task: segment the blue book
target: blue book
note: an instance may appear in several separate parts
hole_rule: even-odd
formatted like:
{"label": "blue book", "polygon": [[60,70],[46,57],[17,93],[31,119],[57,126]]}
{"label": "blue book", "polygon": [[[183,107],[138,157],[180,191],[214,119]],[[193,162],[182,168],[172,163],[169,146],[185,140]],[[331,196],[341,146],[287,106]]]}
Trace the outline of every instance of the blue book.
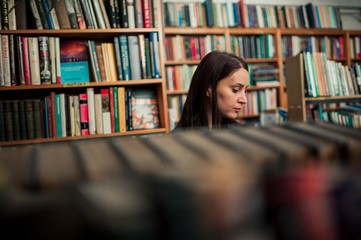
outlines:
{"label": "blue book", "polygon": [[48,23],[49,29],[55,29],[54,25],[53,20],[50,13],[50,8],[47,0],[41,0],[41,2],[43,6],[46,16],[46,19]]}
{"label": "blue book", "polygon": [[130,64],[129,59],[128,40],[126,35],[121,35],[117,38],[119,39],[119,44],[121,56],[122,64],[122,74],[123,80],[130,80],[131,78]]}
{"label": "blue book", "polygon": [[61,84],[70,84],[85,83],[89,82],[89,66],[88,59],[87,46],[86,41],[73,40],[61,42],[60,58],[61,64],[60,62],[61,70]]}

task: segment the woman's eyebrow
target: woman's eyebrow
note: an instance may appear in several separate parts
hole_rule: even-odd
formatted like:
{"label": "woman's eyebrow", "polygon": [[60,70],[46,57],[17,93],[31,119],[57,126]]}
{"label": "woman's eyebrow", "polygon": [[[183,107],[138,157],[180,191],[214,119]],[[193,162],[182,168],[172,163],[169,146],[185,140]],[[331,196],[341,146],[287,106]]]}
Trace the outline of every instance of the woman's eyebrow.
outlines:
{"label": "woman's eyebrow", "polygon": [[236,83],[231,86],[233,87],[244,87],[244,85],[240,83]]}

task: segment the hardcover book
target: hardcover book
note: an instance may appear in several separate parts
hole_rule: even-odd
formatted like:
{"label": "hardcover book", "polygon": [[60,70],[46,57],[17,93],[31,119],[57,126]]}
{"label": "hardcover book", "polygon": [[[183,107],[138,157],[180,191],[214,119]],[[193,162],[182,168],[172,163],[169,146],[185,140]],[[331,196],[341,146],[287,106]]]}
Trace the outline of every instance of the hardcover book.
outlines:
{"label": "hardcover book", "polygon": [[89,68],[87,46],[85,41],[65,41],[61,43],[60,55],[61,61],[61,84],[67,84],[82,83],[89,82]]}
{"label": "hardcover book", "polygon": [[131,102],[132,110],[132,126],[134,130],[139,129],[150,129],[159,127],[159,113],[158,104],[155,92],[149,89],[133,89],[132,92]]}

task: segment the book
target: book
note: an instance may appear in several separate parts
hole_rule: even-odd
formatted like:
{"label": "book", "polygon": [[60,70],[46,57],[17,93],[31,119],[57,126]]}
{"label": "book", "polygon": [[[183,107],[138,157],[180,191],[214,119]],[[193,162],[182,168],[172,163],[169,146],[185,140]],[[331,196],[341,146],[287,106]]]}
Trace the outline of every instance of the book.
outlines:
{"label": "book", "polygon": [[159,127],[159,114],[158,103],[155,92],[150,89],[133,89],[131,99],[131,110],[132,126],[133,130],[138,129],[150,129]]}
{"label": "book", "polygon": [[86,93],[83,93],[79,94],[79,105],[80,119],[80,123],[81,135],[89,135],[89,126],[88,107],[88,102],[87,95]]}
{"label": "book", "polygon": [[40,68],[39,49],[38,38],[36,37],[28,37],[28,49],[29,59],[30,71],[31,81],[31,85],[39,85],[41,84],[40,75]]}
{"label": "book", "polygon": [[60,1],[55,4],[55,9],[57,16],[62,16],[58,18],[59,22],[59,25],[60,29],[70,29],[72,28],[70,22],[67,10],[65,3],[65,1]]}
{"label": "book", "polygon": [[39,51],[40,71],[40,78],[41,84],[51,84],[52,80],[51,64],[50,59],[49,39],[49,38],[44,36],[40,36],[39,38],[38,36],[39,46]]}
{"label": "book", "polygon": [[63,84],[67,84],[82,83],[89,82],[89,72],[88,53],[86,41],[74,40],[70,40],[66,41],[62,41],[60,50],[61,82]]}
{"label": "book", "polygon": [[130,65],[131,79],[136,79],[138,80],[142,78],[141,69],[140,57],[139,46],[138,37],[134,35],[129,35],[128,38],[129,57]]}

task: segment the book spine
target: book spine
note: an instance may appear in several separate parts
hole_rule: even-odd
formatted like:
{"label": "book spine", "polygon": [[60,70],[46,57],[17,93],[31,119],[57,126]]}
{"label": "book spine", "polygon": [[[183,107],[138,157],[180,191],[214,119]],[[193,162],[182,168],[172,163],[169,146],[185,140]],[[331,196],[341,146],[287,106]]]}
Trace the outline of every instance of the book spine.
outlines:
{"label": "book spine", "polygon": [[103,124],[102,107],[102,98],[100,93],[95,93],[94,96],[95,114],[96,132],[96,134],[103,134]]}
{"label": "book spine", "polygon": [[35,0],[35,3],[36,7],[38,10],[40,18],[40,20],[42,23],[43,28],[46,29],[50,29],[49,22],[48,24],[47,16],[46,12],[42,3],[42,0]]}
{"label": "book spine", "polygon": [[51,69],[50,71],[51,73],[51,82],[52,84],[56,84],[57,81],[56,78],[57,73],[56,68],[56,50],[55,37],[50,37],[48,38],[49,48],[49,57]]}
{"label": "book spine", "polygon": [[25,104],[24,100],[20,100],[19,103],[19,114],[20,128],[21,138],[22,140],[26,140],[28,138],[27,136],[26,121],[25,108]]}
{"label": "book spine", "polygon": [[30,70],[31,80],[31,84],[34,85],[40,85],[41,83],[40,78],[40,74],[39,51],[38,38],[36,37],[28,37],[28,44],[29,60]]}
{"label": "book spine", "polygon": [[80,118],[80,123],[81,135],[89,135],[89,126],[88,109],[88,105],[87,94],[85,93],[81,93],[83,94],[79,94],[79,100]]}
{"label": "book spine", "polygon": [[89,130],[89,134],[91,135],[96,134],[96,130],[95,113],[94,96],[94,89],[92,88],[87,88],[87,94],[88,110],[88,114]]}
{"label": "book spine", "polygon": [[117,74],[117,78],[119,81],[123,80],[122,72],[122,68],[121,55],[120,48],[119,44],[118,37],[114,37],[113,40],[115,54],[116,62]]}
{"label": "book spine", "polygon": [[141,72],[140,61],[139,48],[138,37],[133,35],[129,35],[131,36],[128,36],[129,58],[130,63],[131,79],[141,79]]}
{"label": "book spine", "polygon": [[123,80],[125,80],[126,81],[131,79],[130,66],[129,59],[128,44],[128,40],[126,35],[122,35],[120,36],[119,37],[119,44],[121,53],[122,65],[122,72]]}
{"label": "book spine", "polygon": [[[48,24],[50,30],[51,29],[55,29],[55,25],[52,17],[50,13],[50,9],[48,3],[48,1],[46,0],[40,0],[39,3],[40,6],[41,4],[41,7],[44,11],[44,15],[41,15],[46,17],[44,17]],[[58,27],[57,29],[59,29]]]}
{"label": "book spine", "polygon": [[18,64],[18,68],[19,84],[21,85],[25,85],[24,67],[23,50],[22,42],[22,38],[21,36],[17,36],[16,38],[17,44],[17,54]]}
{"label": "book spine", "polygon": [[80,104],[79,97],[78,95],[74,95],[73,98],[74,109],[74,113],[75,131],[75,136],[81,136],[81,131],[80,114]]}
{"label": "book spine", "polygon": [[39,45],[39,52],[40,72],[40,76],[41,84],[51,84],[52,79],[51,64],[49,54],[49,38],[44,36],[40,36],[38,37]]}
{"label": "book spine", "polygon": [[135,0],[134,5],[135,3],[135,26],[138,28],[142,28],[144,27],[143,16],[143,7],[142,0]]}
{"label": "book spine", "polygon": [[3,72],[4,84],[4,86],[11,86],[11,78],[10,61],[9,43],[9,36],[7,35],[1,35],[2,53]]}
{"label": "book spine", "polygon": [[19,100],[13,100],[12,102],[11,100],[12,106],[12,110],[13,126],[13,130],[14,140],[21,140],[21,133],[20,124],[19,107]]}
{"label": "book spine", "polygon": [[119,128],[119,105],[118,98],[119,100],[118,93],[118,87],[113,87],[113,93],[114,109],[114,132],[118,132],[120,131]]}
{"label": "book spine", "polygon": [[9,30],[9,24],[8,7],[8,1],[3,1],[5,0],[1,1],[1,17],[2,15],[1,22],[1,29],[4,30]]}
{"label": "book spine", "polygon": [[79,29],[78,22],[77,24],[77,19],[74,7],[74,5],[73,5],[71,0],[64,0],[65,2],[65,4],[69,19],[71,26],[72,29]]}
{"label": "book spine", "polygon": [[142,4],[143,10],[143,14],[144,12],[143,16],[144,28],[151,28],[152,26],[151,8],[150,4],[150,0],[142,0],[143,6]]}
{"label": "book spine", "polygon": [[88,29],[93,29],[95,28],[92,17],[91,15],[89,6],[87,0],[80,0],[81,5],[82,7],[85,20],[86,24]]}
{"label": "book spine", "polygon": [[61,66],[60,61],[61,63],[60,54],[60,39],[59,37],[55,37],[55,50],[56,58],[55,56],[56,60],[56,83],[59,84],[61,83]]}
{"label": "book spine", "polygon": [[16,63],[18,62],[16,58],[17,56],[15,53],[15,40],[14,38],[15,36],[11,34],[10,36],[9,34],[9,48],[10,66],[10,80],[11,86],[15,86],[18,85],[16,71],[17,73],[17,68]]}
{"label": "book spine", "polygon": [[128,14],[127,1],[128,0],[121,0],[119,1],[120,3],[120,19],[121,27],[124,28],[129,28]]}
{"label": "book spine", "polygon": [[67,10],[65,3],[65,1],[59,1],[54,5],[55,9],[56,15],[59,16],[58,20],[59,24],[59,28],[62,29],[71,29],[71,26]]}
{"label": "book spine", "polygon": [[153,55],[153,61],[152,65],[153,69],[153,78],[159,78],[161,77],[160,70],[160,64],[159,47],[158,34],[155,32],[151,32],[150,35],[151,54],[152,57]]}
{"label": "book spine", "polygon": [[25,111],[26,121],[27,133],[28,139],[35,139],[35,132],[34,117],[33,100],[25,100]]}
{"label": "book spine", "polygon": [[94,78],[95,82],[101,82],[101,76],[99,66],[99,64],[96,52],[95,42],[92,40],[88,40],[89,52],[90,57],[91,59],[91,63],[92,71]]}
{"label": "book spine", "polygon": [[74,8],[76,16],[77,24],[78,22],[79,29],[84,29],[88,28],[86,26],[86,21],[85,21],[83,12],[81,6],[80,0],[74,0]]}
{"label": "book spine", "polygon": [[17,21],[15,7],[15,0],[8,0],[8,11],[9,9],[8,16],[8,24],[9,30],[17,30]]}
{"label": "book spine", "polygon": [[128,20],[129,28],[135,28],[135,10],[134,1],[136,0],[127,0],[127,6]]}
{"label": "book spine", "polygon": [[43,23],[42,23],[41,19],[40,14],[36,5],[36,0],[29,0],[30,7],[32,11],[32,12],[35,22],[37,29],[40,30],[44,29]]}
{"label": "book spine", "polygon": [[102,101],[102,109],[103,127],[103,133],[106,134],[110,134],[111,132],[111,122],[110,105],[109,90],[107,87],[106,89],[102,89],[100,90]]}
{"label": "book spine", "polygon": [[100,80],[101,82],[105,82],[106,80],[105,66],[104,61],[102,47],[100,43],[98,43],[95,45],[97,57],[99,65],[100,75],[101,76]]}
{"label": "book spine", "polygon": [[6,141],[14,141],[14,127],[12,113],[12,105],[11,101],[3,101],[4,107],[3,105],[4,113],[4,119],[5,131],[5,135]]}
{"label": "book spine", "polygon": [[102,29],[106,29],[106,27],[104,17],[102,13],[99,1],[102,1],[100,0],[93,0],[92,3],[98,25],[99,28]]}

